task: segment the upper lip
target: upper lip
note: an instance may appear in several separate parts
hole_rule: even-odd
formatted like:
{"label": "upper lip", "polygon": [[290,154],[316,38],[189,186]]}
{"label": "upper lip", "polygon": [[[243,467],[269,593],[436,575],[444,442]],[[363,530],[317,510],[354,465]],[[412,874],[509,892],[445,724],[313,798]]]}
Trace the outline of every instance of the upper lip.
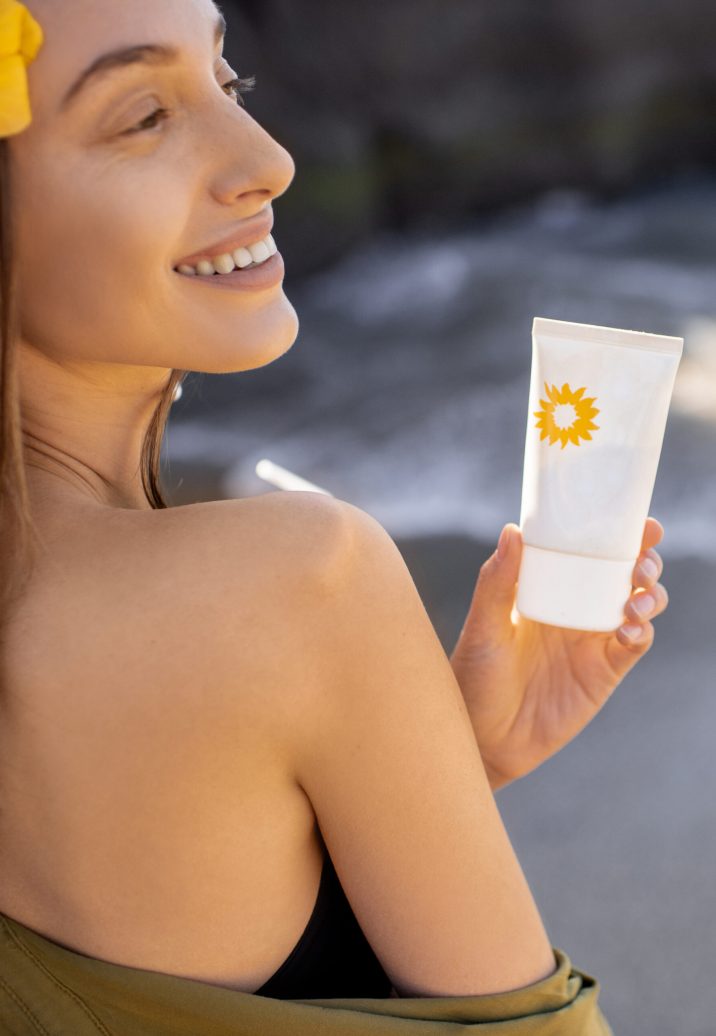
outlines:
{"label": "upper lip", "polygon": [[258,242],[264,238],[271,232],[274,220],[272,212],[268,212],[244,224],[230,235],[201,250],[184,257],[175,263],[175,267],[182,265],[195,265],[202,259],[212,259],[224,254],[233,252],[237,249]]}

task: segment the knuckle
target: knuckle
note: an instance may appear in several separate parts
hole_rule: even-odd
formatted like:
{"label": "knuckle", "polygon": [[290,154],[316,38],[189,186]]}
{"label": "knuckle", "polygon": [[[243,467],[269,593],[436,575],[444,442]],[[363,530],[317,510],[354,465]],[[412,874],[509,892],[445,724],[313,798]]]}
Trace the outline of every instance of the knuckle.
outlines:
{"label": "knuckle", "polygon": [[658,568],[660,574],[663,570],[663,560],[660,554],[654,548],[650,548],[648,552],[648,556],[654,561]]}
{"label": "knuckle", "polygon": [[630,616],[642,624],[647,617],[652,615],[658,606],[658,601],[655,594],[655,588],[648,591],[641,589],[633,595],[628,602],[628,609]]}

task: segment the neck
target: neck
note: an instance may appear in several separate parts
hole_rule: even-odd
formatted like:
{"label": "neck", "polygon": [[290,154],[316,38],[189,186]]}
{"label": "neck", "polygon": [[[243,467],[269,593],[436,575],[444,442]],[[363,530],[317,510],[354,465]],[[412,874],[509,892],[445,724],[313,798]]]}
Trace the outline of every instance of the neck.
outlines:
{"label": "neck", "polygon": [[29,488],[44,498],[79,495],[102,506],[147,510],[151,508],[142,484],[141,455],[144,438],[172,371],[165,368],[127,366],[105,363],[58,363],[46,355],[20,342],[19,353],[20,399],[23,441]]}

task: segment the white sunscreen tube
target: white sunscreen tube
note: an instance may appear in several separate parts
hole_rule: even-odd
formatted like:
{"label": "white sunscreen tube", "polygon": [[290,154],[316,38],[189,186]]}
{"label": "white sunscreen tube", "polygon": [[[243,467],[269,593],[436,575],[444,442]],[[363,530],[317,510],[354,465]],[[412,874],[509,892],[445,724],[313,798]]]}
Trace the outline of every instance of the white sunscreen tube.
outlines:
{"label": "white sunscreen tube", "polygon": [[532,367],[524,465],[520,524],[523,542],[516,608],[521,615],[546,624],[591,631],[613,631],[622,624],[654,486],[673,386],[683,347],[682,338],[540,318],[533,319]]}

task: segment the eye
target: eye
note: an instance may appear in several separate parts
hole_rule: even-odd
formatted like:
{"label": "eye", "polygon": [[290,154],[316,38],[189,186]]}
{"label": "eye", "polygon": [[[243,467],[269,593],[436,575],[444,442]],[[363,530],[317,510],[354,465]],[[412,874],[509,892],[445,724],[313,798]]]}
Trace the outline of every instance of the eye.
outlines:
{"label": "eye", "polygon": [[[245,106],[242,95],[253,90],[256,82],[255,76],[242,78],[237,77],[222,85],[221,89],[229,92],[227,96],[232,96],[240,105]],[[171,112],[164,108],[158,108],[135,126],[125,131],[125,135],[151,130],[157,127],[159,123],[167,119]]]}
{"label": "eye", "polygon": [[169,109],[159,108],[146,117],[133,127],[125,131],[123,135],[128,135],[138,133],[155,128],[160,122],[165,120],[169,115]]}

